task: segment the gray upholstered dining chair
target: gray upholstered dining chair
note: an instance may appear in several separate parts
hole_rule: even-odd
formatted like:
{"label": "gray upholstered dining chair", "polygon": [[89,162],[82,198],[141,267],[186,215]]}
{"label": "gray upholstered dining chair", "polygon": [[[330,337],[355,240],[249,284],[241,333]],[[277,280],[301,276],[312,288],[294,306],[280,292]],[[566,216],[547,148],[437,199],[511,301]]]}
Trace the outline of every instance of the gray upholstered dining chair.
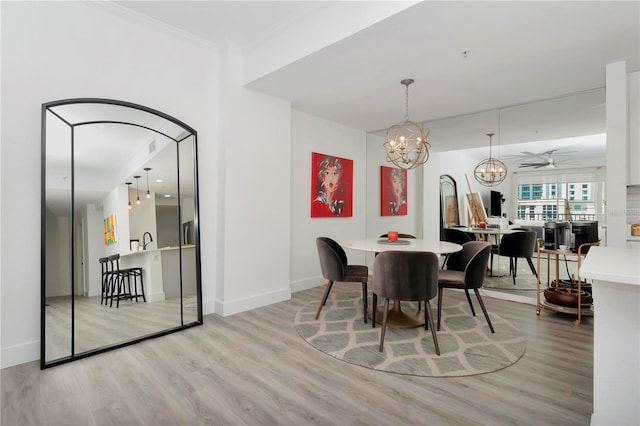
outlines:
{"label": "gray upholstered dining chair", "polygon": [[384,340],[387,323],[387,316],[389,309],[389,301],[425,301],[425,330],[429,324],[433,338],[436,354],[440,354],[431,308],[429,301],[437,296],[438,271],[439,267],[437,255],[431,252],[419,252],[385,251],[376,257],[374,264],[372,323],[375,328],[377,305],[377,296],[384,297],[384,310],[379,350],[383,351]]}
{"label": "gray upholstered dining chair", "polygon": [[[469,241],[474,241],[475,239],[469,233],[453,228],[443,228],[443,240],[449,242],[461,245]],[[451,256],[450,254],[446,254],[442,266],[443,270],[448,263]]]}
{"label": "gray upholstered dining chair", "polygon": [[495,247],[491,253],[491,266],[490,264],[491,275],[493,275],[493,258],[494,254],[509,257],[509,272],[513,279],[513,284],[516,285],[517,263],[517,258],[526,258],[533,275],[537,277],[537,273],[534,266],[531,258],[536,247],[537,233],[534,231],[523,231],[525,230],[508,234],[504,234],[496,251]]}
{"label": "gray upholstered dining chair", "polygon": [[[466,292],[473,289],[492,333],[496,333],[495,332],[478,289],[482,287],[486,274],[491,248],[491,243],[480,241],[472,241],[463,244],[463,250],[453,254],[456,258],[456,263],[460,265],[465,265],[463,270],[455,270],[451,269],[439,270],[438,275],[438,330],[440,330],[441,320],[442,304],[444,289],[449,288],[462,289]],[[471,303],[469,296],[467,295],[469,303]],[[472,307],[473,314],[475,314]]]}
{"label": "gray upholstered dining chair", "polygon": [[328,280],[324,293],[316,314],[315,319],[318,319],[322,308],[326,303],[328,297],[334,282],[358,282],[362,283],[362,287],[364,318],[364,323],[367,323],[367,308],[368,302],[367,297],[368,267],[365,265],[349,265],[346,254],[341,246],[335,241],[327,237],[317,237],[316,242],[317,248],[323,277]]}

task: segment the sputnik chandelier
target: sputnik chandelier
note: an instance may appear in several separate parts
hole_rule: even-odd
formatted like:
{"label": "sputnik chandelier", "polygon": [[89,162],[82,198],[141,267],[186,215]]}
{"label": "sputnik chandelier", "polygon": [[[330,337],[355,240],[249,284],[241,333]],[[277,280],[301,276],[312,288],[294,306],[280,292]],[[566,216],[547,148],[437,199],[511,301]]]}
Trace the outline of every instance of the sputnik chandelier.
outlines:
{"label": "sputnik chandelier", "polygon": [[403,169],[412,169],[423,164],[428,160],[430,145],[427,140],[429,129],[423,129],[422,125],[409,120],[408,107],[408,96],[409,85],[415,82],[413,79],[405,79],[400,82],[406,86],[406,100],[405,104],[406,110],[404,121],[391,126],[387,131],[384,144],[383,145],[386,151],[386,160]]}
{"label": "sputnik chandelier", "polygon": [[474,174],[475,179],[482,185],[489,187],[499,184],[504,181],[507,175],[507,168],[505,164],[498,159],[492,157],[492,144],[491,144],[493,133],[488,133],[490,141],[490,153],[489,158],[483,160],[475,167]]}

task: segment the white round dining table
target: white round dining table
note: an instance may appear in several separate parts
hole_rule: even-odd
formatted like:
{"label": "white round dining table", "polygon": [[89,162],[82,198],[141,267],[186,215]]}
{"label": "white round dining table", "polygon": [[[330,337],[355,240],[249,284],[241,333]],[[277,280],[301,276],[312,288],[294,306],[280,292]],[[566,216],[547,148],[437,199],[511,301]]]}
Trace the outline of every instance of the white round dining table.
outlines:
{"label": "white round dining table", "polygon": [[[390,242],[384,238],[376,237],[378,238],[370,238],[340,241],[339,243],[343,248],[362,251],[379,253],[384,251],[431,252],[438,254],[446,254],[453,253],[463,250],[461,245],[445,241],[401,238],[395,243]],[[400,301],[394,300],[393,305],[387,313],[387,326],[393,328],[414,328],[425,324],[424,317],[419,311],[415,313],[407,312],[402,310]],[[382,307],[377,307],[376,319],[376,323],[381,324],[383,319],[384,312]],[[373,307],[368,310],[367,317],[373,321]]]}
{"label": "white round dining table", "polygon": [[447,254],[456,252],[462,250],[462,245],[444,241],[419,239],[399,238],[397,243],[392,243],[387,241],[383,238],[377,238],[369,238],[339,241],[339,244],[344,248],[355,250],[370,252],[380,252],[392,250],[397,251],[408,251],[431,252],[438,254]]}

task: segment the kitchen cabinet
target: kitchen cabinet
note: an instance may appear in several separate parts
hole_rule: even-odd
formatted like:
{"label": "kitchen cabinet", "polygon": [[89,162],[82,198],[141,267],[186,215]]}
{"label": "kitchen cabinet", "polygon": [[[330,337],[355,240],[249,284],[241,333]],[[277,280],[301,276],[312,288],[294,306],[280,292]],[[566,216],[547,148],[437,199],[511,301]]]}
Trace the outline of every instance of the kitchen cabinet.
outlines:
{"label": "kitchen cabinet", "polygon": [[598,317],[594,322],[593,381],[593,412],[591,420],[591,426],[610,425],[636,425],[640,424],[640,350],[640,269],[638,265],[639,251],[622,248],[602,247],[592,247],[582,264],[581,276],[592,280],[593,297],[598,305]]}

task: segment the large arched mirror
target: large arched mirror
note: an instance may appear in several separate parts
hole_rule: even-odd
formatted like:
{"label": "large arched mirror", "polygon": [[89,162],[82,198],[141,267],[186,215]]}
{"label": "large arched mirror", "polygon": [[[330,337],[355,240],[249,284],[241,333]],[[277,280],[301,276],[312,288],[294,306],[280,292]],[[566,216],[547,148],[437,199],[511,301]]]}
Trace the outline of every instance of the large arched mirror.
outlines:
{"label": "large arched mirror", "polygon": [[103,99],[69,99],[42,104],[42,256],[41,367],[45,368],[193,326],[202,323],[202,309],[198,212],[197,133],[193,128],[170,116],[150,108],[122,101]]}
{"label": "large arched mirror", "polygon": [[455,179],[449,175],[440,175],[440,228],[441,230],[440,235],[443,240],[443,229],[446,228],[459,225],[459,215],[458,202],[457,185]]}

